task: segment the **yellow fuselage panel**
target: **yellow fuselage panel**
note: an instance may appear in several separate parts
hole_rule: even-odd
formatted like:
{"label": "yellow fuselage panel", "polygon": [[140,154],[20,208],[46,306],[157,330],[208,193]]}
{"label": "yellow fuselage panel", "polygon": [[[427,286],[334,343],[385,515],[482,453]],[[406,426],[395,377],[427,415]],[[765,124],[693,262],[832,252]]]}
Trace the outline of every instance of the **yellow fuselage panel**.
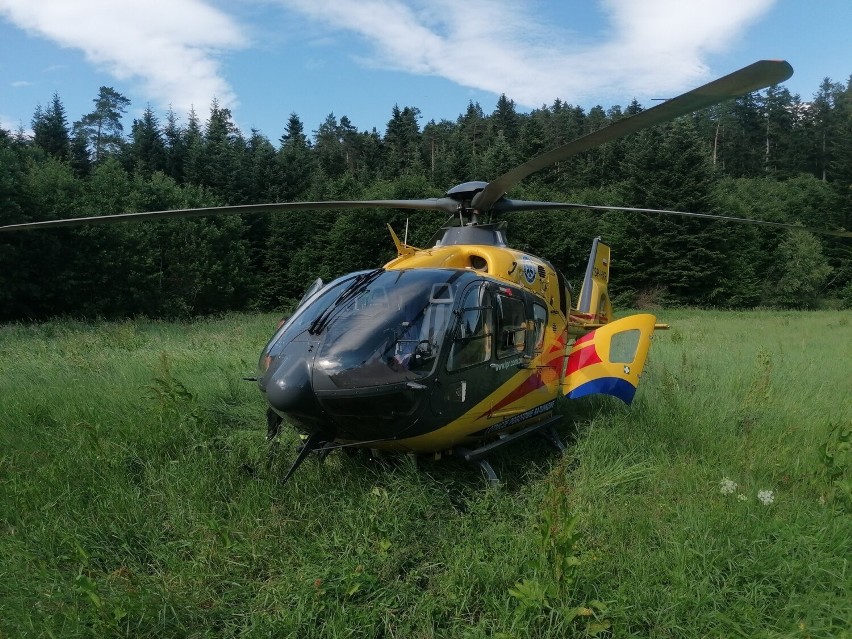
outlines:
{"label": "yellow fuselage panel", "polygon": [[534,256],[508,248],[483,245],[455,245],[418,250],[409,255],[402,255],[387,263],[384,268],[388,270],[397,270],[419,268],[446,268],[469,269],[511,284],[523,287],[551,303],[550,296],[555,294],[558,286],[556,272],[548,263]]}

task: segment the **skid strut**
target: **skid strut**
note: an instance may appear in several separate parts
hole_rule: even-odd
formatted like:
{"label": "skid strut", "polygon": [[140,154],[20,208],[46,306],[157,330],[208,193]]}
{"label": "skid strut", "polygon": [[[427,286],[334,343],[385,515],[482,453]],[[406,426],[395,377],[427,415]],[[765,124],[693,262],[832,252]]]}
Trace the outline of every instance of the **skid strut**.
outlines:
{"label": "skid strut", "polygon": [[474,449],[459,447],[455,448],[450,452],[468,462],[477,464],[483,472],[490,485],[498,485],[501,481],[487,459],[488,455],[502,447],[526,438],[534,434],[541,435],[561,452],[566,449],[553,427],[562,420],[561,416],[552,416],[541,421],[509,434],[502,435],[497,439]]}

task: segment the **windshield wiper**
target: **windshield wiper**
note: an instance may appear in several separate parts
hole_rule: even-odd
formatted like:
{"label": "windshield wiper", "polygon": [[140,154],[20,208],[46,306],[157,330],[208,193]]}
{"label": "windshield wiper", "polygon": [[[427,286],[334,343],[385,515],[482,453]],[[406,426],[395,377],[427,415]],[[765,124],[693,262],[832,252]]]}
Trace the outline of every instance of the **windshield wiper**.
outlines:
{"label": "windshield wiper", "polygon": [[366,287],[380,275],[385,271],[382,267],[357,276],[354,280],[339,296],[336,301],[332,304],[315,319],[308,328],[308,332],[313,335],[321,333],[331,320],[335,310],[364,291]]}

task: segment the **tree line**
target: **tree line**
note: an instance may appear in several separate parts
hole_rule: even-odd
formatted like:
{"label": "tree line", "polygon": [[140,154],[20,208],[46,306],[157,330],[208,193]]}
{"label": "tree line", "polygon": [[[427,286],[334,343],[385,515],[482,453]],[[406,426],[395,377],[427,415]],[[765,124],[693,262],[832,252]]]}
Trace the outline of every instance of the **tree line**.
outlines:
{"label": "tree line", "polygon": [[[419,108],[394,106],[384,132],[359,130],[347,117],[330,114],[309,134],[298,114],[291,113],[276,144],[255,128],[247,135],[236,126],[230,111],[214,101],[204,121],[193,110],[183,118],[171,110],[161,119],[149,106],[125,133],[123,120],[131,101],[110,87],[100,87],[91,112],[70,123],[59,94],[34,110],[31,132],[0,130],[0,224],[125,212],[302,200],[437,197],[461,181],[493,179],[518,163],[643,109],[635,100],[626,107],[584,109],[559,100],[524,114],[503,94],[489,114],[472,101],[457,119],[424,122]],[[289,306],[311,281],[378,265],[395,254],[384,224],[388,222],[400,230],[410,222],[409,243],[424,246],[445,220],[443,214],[363,210],[190,218],[4,234],[0,240],[0,320],[137,315],[180,317],[239,309],[268,310]],[[835,229],[852,229],[852,76],[844,85],[826,79],[807,103],[779,85],[601,146],[537,173],[513,190],[511,197],[717,213]],[[691,305],[743,308],[765,305],[808,308],[829,300],[852,307],[852,271],[850,242],[796,231],[632,213],[518,212],[509,219],[509,243],[550,260],[576,283],[580,279],[592,238],[599,235],[613,246],[612,290],[621,305]]]}

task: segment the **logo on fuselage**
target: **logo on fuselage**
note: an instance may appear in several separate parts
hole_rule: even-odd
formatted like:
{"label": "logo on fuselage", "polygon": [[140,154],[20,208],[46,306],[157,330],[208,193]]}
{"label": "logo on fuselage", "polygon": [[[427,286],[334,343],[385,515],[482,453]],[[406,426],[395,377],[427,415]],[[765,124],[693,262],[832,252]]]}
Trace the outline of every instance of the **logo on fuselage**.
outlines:
{"label": "logo on fuselage", "polygon": [[493,363],[490,365],[494,370],[499,371],[508,369],[512,367],[521,365],[523,362],[523,358],[516,358],[500,363]]}
{"label": "logo on fuselage", "polygon": [[522,271],[525,279],[528,284],[533,284],[535,281],[537,273],[537,266],[529,257],[525,256],[522,259]]}

